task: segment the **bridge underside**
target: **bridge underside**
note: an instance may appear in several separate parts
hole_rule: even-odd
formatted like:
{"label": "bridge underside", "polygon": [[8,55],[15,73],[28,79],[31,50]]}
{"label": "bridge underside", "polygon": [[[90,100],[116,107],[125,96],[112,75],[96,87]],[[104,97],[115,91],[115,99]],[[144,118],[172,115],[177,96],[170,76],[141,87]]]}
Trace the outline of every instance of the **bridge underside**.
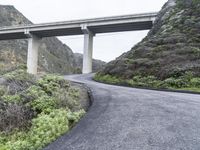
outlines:
{"label": "bridge underside", "polygon": [[[126,23],[116,24],[105,25],[91,26],[87,26],[88,29],[94,34],[106,33],[115,32],[133,31],[142,30],[146,30],[151,29],[153,25],[152,22],[153,21],[145,21],[143,22]],[[64,28],[52,29],[43,29],[34,31],[30,31],[30,33],[38,37],[44,37],[61,36],[80,35],[84,34],[82,30],[81,26],[77,26],[79,27]],[[18,31],[9,33],[4,33],[0,34],[0,40],[20,39],[23,39],[28,38],[26,34],[24,34],[24,30],[22,30]]]}
{"label": "bridge underside", "polygon": [[88,73],[92,72],[92,62],[93,40],[93,36],[96,34],[115,32],[131,31],[142,30],[146,30],[151,29],[157,13],[147,13],[145,14],[141,14],[122,16],[102,18],[91,19],[85,20],[81,20],[56,23],[31,25],[22,27],[16,27],[6,28],[0,29],[0,40],[24,39],[28,38],[28,56],[27,64],[28,72],[32,74],[37,74],[38,52],[38,48],[40,44],[41,38],[46,37],[59,36],[80,35],[84,34],[84,45],[83,64],[83,68],[82,73]]}

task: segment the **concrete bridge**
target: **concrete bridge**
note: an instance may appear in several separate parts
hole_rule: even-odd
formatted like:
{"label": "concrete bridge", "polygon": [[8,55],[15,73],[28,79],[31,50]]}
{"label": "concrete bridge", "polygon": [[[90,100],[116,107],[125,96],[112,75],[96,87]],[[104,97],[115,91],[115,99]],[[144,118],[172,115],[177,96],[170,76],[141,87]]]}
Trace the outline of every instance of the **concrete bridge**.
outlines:
{"label": "concrete bridge", "polygon": [[97,34],[101,33],[118,32],[126,31],[145,30],[151,29],[154,21],[158,13],[144,13],[142,14],[136,14],[120,16],[108,17],[90,19],[78,20],[68,21],[62,22],[46,23],[30,25],[22,26],[16,26],[10,27],[0,28],[0,40],[23,39],[28,39],[28,48],[27,65],[27,69],[28,73],[37,74],[38,56],[38,49],[40,42],[43,37],[60,36],[75,35],[79,35],[84,34],[84,43],[83,62],[83,66],[82,73],[88,73],[92,72],[92,63],[93,41],[93,37]]}

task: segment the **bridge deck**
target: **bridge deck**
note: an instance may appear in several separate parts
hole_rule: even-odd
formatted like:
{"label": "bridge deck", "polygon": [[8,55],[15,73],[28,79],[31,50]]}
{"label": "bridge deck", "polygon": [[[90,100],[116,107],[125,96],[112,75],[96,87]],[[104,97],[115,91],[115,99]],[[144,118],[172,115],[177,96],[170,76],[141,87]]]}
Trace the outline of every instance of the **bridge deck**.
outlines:
{"label": "bridge deck", "polygon": [[106,17],[90,19],[76,20],[60,22],[49,23],[35,24],[31,25],[21,26],[8,27],[0,28],[0,40],[19,39],[28,38],[24,31],[27,31],[39,37],[63,36],[68,35],[79,35],[83,34],[82,27],[83,26],[87,26],[88,29],[95,34],[101,33],[116,32],[129,31],[140,30],[144,30],[151,29],[152,27],[153,22],[155,19],[157,15],[157,13],[142,13],[144,14],[139,14],[127,15],[110,17]]}

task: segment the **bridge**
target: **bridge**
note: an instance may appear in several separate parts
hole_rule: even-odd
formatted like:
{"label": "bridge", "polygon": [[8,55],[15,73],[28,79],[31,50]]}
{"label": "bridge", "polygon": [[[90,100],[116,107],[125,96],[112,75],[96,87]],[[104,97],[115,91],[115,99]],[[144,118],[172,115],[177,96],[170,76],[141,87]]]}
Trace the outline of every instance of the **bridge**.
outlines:
{"label": "bridge", "polygon": [[152,28],[155,19],[158,13],[144,13],[142,14],[137,14],[118,16],[89,19],[79,20],[66,21],[62,22],[46,23],[29,25],[8,27],[0,28],[0,40],[23,39],[28,39],[28,44],[27,67],[27,72],[33,74],[37,74],[38,56],[38,47],[39,49],[41,39],[44,37],[60,36],[79,35],[84,34],[84,43],[83,62],[83,66],[82,73],[88,73],[92,72],[92,64],[93,42],[93,38],[96,34],[114,32],[132,31],[141,30],[147,30]]}

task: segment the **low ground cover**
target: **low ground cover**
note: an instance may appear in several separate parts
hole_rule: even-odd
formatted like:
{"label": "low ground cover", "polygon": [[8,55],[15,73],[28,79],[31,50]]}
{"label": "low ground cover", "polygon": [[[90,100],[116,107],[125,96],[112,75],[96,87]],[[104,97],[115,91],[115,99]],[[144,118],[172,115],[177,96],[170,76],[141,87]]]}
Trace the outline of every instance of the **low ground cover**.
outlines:
{"label": "low ground cover", "polygon": [[100,73],[97,73],[94,78],[94,80],[102,82],[111,84],[124,85],[134,87],[152,88],[159,89],[167,89],[184,90],[189,91],[200,92],[200,77],[194,77],[192,73],[193,72],[186,72],[186,73],[181,75],[175,76],[161,80],[157,78],[154,76],[143,76],[137,75],[139,76],[134,76],[130,79],[124,79],[116,76],[108,75],[104,75]]}
{"label": "low ground cover", "polygon": [[40,77],[36,77],[32,75],[26,73],[25,69],[18,69],[6,73],[1,75],[0,86],[0,150],[36,150],[41,149],[45,146],[53,141],[61,135],[68,131],[78,122],[85,112],[82,108],[79,101],[79,92],[76,88],[72,87],[68,81],[64,80],[61,76],[55,75],[43,75]]}

